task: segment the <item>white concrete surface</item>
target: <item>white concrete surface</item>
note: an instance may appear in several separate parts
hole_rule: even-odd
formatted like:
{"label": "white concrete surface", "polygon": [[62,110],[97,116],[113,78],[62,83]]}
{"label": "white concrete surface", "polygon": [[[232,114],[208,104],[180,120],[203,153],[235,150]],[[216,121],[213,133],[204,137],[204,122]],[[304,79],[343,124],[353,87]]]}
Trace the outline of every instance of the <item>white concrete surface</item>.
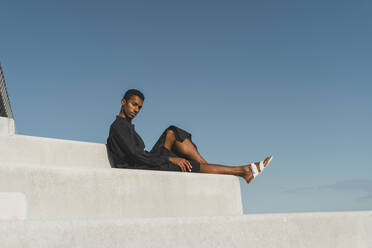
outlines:
{"label": "white concrete surface", "polygon": [[28,206],[28,219],[74,219],[97,218],[145,217],[182,216],[205,216],[228,215],[242,215],[242,206],[239,181],[237,177],[225,175],[214,175],[190,173],[120,169],[73,169],[66,167],[16,166],[9,166],[1,165],[0,170],[0,191],[7,192],[24,192],[27,198]]}
{"label": "white concrete surface", "polygon": [[24,194],[20,192],[0,192],[0,221],[3,220],[22,220],[26,219],[27,213],[27,202],[26,198]]}
{"label": "white concrete surface", "polygon": [[13,248],[36,248],[72,247],[87,248],[99,248],[103,247],[112,248],[126,247],[179,248],[203,247],[218,248],[233,247],[268,248],[272,247],[279,248],[349,248],[353,247],[364,248],[372,247],[372,212],[342,212],[338,213],[279,214],[273,215],[249,215],[230,217],[155,218],[108,220],[52,221],[10,221],[0,222],[0,243],[2,247]]}
{"label": "white concrete surface", "polygon": [[0,117],[0,247],[44,248],[63,247],[156,247],[268,247],[289,248],[308,247],[315,248],[372,247],[372,211],[360,212],[255,215],[242,215],[242,207],[239,181],[235,176],[136,170],[111,169],[105,145],[92,143],[15,135],[14,120]]}
{"label": "white concrete surface", "polygon": [[88,168],[111,168],[108,157],[106,147],[104,144],[74,141],[46,138],[18,135],[13,135],[9,136],[0,136],[0,164],[11,165],[15,166],[19,164],[33,166],[37,165],[44,166],[67,166],[79,168],[83,167]]}
{"label": "white concrete surface", "polygon": [[1,136],[5,136],[14,135],[16,131],[15,128],[15,126],[14,119],[2,117],[0,117],[0,139],[1,137]]}

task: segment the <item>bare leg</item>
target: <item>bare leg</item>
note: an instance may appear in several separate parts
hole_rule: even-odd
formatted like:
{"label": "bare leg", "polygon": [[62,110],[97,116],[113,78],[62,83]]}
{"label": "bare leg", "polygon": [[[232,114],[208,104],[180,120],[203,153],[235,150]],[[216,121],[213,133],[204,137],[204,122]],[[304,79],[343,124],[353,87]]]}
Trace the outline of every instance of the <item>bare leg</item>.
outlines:
{"label": "bare leg", "polygon": [[[200,173],[219,174],[223,174],[239,176],[244,178],[248,184],[254,177],[253,176],[252,170],[250,165],[234,166],[210,164],[200,155],[198,151],[189,139],[186,139],[182,142],[177,141],[174,132],[168,129],[165,142],[164,147],[170,151],[174,145],[178,152],[186,156],[191,160],[196,161],[200,163]],[[271,155],[263,161],[265,167],[267,166],[269,159],[270,161]],[[261,172],[259,166],[259,162],[254,162],[259,172]]]}
{"label": "bare leg", "polygon": [[[200,171],[201,173],[220,174],[225,174],[239,176],[243,177],[248,184],[254,177],[250,165],[234,166],[230,166],[211,164],[201,164],[200,167]],[[263,162],[264,166],[266,167],[271,157],[272,156],[268,156]],[[259,172],[261,172],[260,168],[259,167],[259,162],[255,162],[255,164]]]}
{"label": "bare leg", "polygon": [[200,155],[198,151],[189,139],[186,139],[182,142],[177,141],[173,130],[167,130],[166,138],[164,146],[169,150],[171,150],[173,146],[176,148],[177,152],[178,152],[186,156],[191,160],[197,161],[201,164],[207,164],[207,161]]}

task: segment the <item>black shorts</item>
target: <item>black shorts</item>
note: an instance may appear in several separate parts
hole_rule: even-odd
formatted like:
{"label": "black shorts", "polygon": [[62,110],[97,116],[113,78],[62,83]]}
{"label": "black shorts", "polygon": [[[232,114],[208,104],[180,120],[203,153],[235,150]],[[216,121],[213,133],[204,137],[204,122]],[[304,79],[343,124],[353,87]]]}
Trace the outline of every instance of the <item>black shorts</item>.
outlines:
{"label": "black shorts", "polygon": [[[184,130],[175,126],[170,126],[165,130],[156,143],[150,152],[157,155],[167,157],[179,157],[187,159],[191,163],[192,167],[192,172],[200,172],[200,163],[196,161],[190,160],[180,154],[178,154],[176,150],[172,149],[171,151],[165,148],[164,146],[166,138],[166,132],[171,129],[175,134],[176,140],[182,142],[187,138],[192,142],[191,134]],[[152,170],[156,169],[166,171],[182,171],[180,167],[170,162],[166,163],[160,164],[154,167],[150,167],[145,165],[135,165],[136,169],[148,169]],[[192,143],[196,149],[196,144]]]}

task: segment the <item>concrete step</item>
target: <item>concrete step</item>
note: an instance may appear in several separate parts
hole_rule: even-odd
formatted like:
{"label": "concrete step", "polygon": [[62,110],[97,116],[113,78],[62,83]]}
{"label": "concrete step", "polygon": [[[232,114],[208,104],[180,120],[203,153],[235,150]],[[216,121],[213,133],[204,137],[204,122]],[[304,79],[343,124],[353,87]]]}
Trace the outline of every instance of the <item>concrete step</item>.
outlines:
{"label": "concrete step", "polygon": [[112,248],[131,247],[173,248],[192,247],[202,248],[207,247],[249,247],[254,248],[258,247],[295,248],[330,248],[371,247],[372,241],[372,212],[342,212],[338,213],[277,214],[273,215],[249,215],[229,217],[149,218],[137,218],[113,220],[82,220],[60,221],[0,221],[0,243],[2,247],[13,248],[32,248],[36,247],[41,248],[73,247],[88,248],[108,247]]}
{"label": "concrete step", "polygon": [[111,168],[105,144],[103,144],[56,139],[19,135],[9,135],[1,136],[0,134],[0,163],[7,165],[19,165],[17,164],[36,166],[67,166],[79,168]]}
{"label": "concrete step", "polygon": [[147,217],[182,216],[207,216],[230,215],[242,215],[242,209],[239,179],[233,176],[174,172],[121,169],[82,169],[63,167],[23,166],[0,165],[0,192],[23,192],[28,200],[28,219],[75,219],[98,218]]}
{"label": "concrete step", "polygon": [[27,203],[26,198],[24,194],[19,192],[0,192],[0,220],[22,220],[26,219],[27,213]]}

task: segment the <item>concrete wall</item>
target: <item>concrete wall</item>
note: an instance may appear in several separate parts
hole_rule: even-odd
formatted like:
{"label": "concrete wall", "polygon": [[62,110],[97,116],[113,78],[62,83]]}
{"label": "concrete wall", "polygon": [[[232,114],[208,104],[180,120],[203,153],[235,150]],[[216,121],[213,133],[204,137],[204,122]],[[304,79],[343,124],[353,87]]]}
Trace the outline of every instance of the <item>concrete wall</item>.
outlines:
{"label": "concrete wall", "polygon": [[[5,136],[14,135],[16,131],[15,128],[15,126],[14,119],[2,117],[0,117],[0,139],[2,138],[1,136]],[[1,148],[1,144],[0,146]]]}
{"label": "concrete wall", "polygon": [[201,216],[242,215],[242,206],[239,181],[237,177],[225,175],[210,175],[206,174],[120,169],[72,169],[68,167],[14,166],[0,165],[0,192],[23,192],[27,198],[28,206],[28,219],[67,219],[145,217],[174,216]]}
{"label": "concrete wall", "polygon": [[0,137],[0,191],[15,191],[25,193],[29,204],[28,217],[32,219],[109,218],[128,217],[186,216],[241,215],[242,209],[239,180],[234,176],[171,172],[135,170],[112,169],[107,154],[106,146],[102,144],[35,137],[20,135],[6,135]]}
{"label": "concrete wall", "polygon": [[26,198],[24,194],[19,192],[0,192],[0,221],[3,220],[22,220],[26,219],[27,213],[27,203]]}
{"label": "concrete wall", "polygon": [[242,210],[239,180],[235,176],[136,170],[111,169],[105,146],[100,144],[15,135],[14,120],[0,117],[0,247],[17,248],[98,247],[162,247],[268,247],[289,248],[308,247],[315,248],[372,247],[372,212],[317,213],[262,215],[242,215]]}
{"label": "concrete wall", "polygon": [[56,139],[36,137],[20,135],[9,135],[7,136],[0,136],[0,163],[8,165],[29,165],[33,166],[37,165],[44,166],[63,166],[93,168],[111,168],[106,149],[104,144],[74,141]]}
{"label": "concrete wall", "polygon": [[2,247],[13,248],[36,248],[72,247],[89,248],[97,248],[106,247],[113,248],[126,247],[179,248],[202,247],[218,248],[233,247],[268,248],[272,247],[279,248],[349,248],[353,247],[363,248],[372,247],[372,212],[342,212],[338,213],[279,214],[273,215],[249,215],[233,217],[154,218],[110,220],[70,221],[26,221],[0,222],[0,243]]}

